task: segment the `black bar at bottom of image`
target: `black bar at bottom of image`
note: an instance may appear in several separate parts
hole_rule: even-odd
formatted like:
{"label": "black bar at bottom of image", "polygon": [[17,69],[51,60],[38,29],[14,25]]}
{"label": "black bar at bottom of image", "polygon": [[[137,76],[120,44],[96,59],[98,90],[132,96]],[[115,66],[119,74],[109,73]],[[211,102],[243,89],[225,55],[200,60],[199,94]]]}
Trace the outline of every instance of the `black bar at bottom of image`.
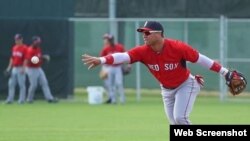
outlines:
{"label": "black bar at bottom of image", "polygon": [[228,138],[241,139],[241,141],[246,140],[250,141],[250,125],[170,125],[170,141],[174,141],[182,139],[207,139],[215,139],[214,141],[217,139],[223,139]]}

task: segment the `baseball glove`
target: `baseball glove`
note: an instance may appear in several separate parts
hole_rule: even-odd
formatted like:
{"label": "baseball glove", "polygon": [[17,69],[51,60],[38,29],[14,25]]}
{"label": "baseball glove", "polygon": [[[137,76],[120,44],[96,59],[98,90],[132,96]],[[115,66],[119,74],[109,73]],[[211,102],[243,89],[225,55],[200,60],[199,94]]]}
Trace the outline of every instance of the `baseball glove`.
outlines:
{"label": "baseball glove", "polygon": [[228,88],[232,95],[238,95],[243,92],[246,87],[247,83],[247,81],[243,74],[236,70],[229,70],[229,72],[227,73],[225,77],[227,86],[228,86]]}
{"label": "baseball glove", "polygon": [[11,73],[11,70],[5,70],[3,73],[5,77],[10,77]]}
{"label": "baseball glove", "polygon": [[130,74],[131,70],[131,64],[123,64],[122,67],[122,73],[123,75],[127,75]]}
{"label": "baseball glove", "polygon": [[99,73],[99,75],[100,79],[104,80],[105,79],[108,77],[108,72],[102,69]]}

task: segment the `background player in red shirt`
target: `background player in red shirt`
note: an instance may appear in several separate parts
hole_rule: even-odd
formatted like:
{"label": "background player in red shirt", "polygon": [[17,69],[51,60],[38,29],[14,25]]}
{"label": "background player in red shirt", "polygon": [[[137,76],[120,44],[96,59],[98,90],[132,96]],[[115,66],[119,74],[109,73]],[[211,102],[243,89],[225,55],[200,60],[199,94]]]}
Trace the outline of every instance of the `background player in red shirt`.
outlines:
{"label": "background player in red shirt", "polygon": [[[43,55],[40,46],[41,42],[41,38],[38,36],[33,36],[32,39],[32,44],[28,48],[25,57],[25,64],[27,67],[27,73],[29,80],[30,83],[28,91],[27,102],[31,103],[33,102],[33,98],[38,85],[39,84],[40,84],[44,95],[46,99],[49,103],[53,103],[58,101],[52,96],[48,83],[47,79],[43,70],[41,67],[43,60],[44,59],[48,61],[50,60],[50,57],[47,55]],[[34,61],[32,61],[32,57],[38,57],[38,60]]]}
{"label": "background player in red shirt", "polygon": [[9,73],[10,73],[10,77],[8,83],[8,96],[5,103],[7,104],[11,104],[14,100],[16,83],[17,84],[18,82],[19,88],[19,98],[18,103],[24,103],[25,100],[26,90],[25,82],[26,78],[25,73],[24,60],[25,54],[27,47],[23,42],[23,37],[21,34],[17,34],[14,36],[15,44],[12,48],[12,52],[8,67],[7,68],[5,72],[6,74]]}
{"label": "background player in red shirt", "polygon": [[133,63],[138,61],[146,65],[149,70],[153,75],[159,82],[161,87],[161,92],[164,104],[165,112],[169,120],[170,124],[191,124],[189,117],[193,107],[196,97],[200,91],[201,86],[203,81],[201,78],[193,76],[190,72],[186,65],[186,61],[199,64],[204,67],[210,70],[218,73],[224,76],[230,71],[211,59],[200,53],[189,45],[178,40],[168,39],[170,38],[164,38],[164,30],[162,26],[159,22],[153,21],[146,21],[143,28],[138,28],[137,31],[143,33],[143,37],[145,44],[134,48],[124,53],[117,53],[109,55],[102,57],[96,57],[84,54],[82,60],[84,64],[88,65],[88,70],[100,64],[119,64],[125,62]]}
{"label": "background player in red shirt", "polygon": [[[116,103],[116,92],[119,94],[120,98],[120,102],[123,103],[125,102],[125,97],[124,90],[123,81],[122,64],[104,64],[101,71],[106,71],[107,73],[107,78],[104,79],[105,86],[108,92],[109,99],[105,102],[108,103]],[[115,53],[121,52],[125,52],[124,46],[122,44],[114,42],[114,36],[106,33],[103,37],[104,42],[104,46],[101,51],[100,56],[104,56],[109,55]]]}

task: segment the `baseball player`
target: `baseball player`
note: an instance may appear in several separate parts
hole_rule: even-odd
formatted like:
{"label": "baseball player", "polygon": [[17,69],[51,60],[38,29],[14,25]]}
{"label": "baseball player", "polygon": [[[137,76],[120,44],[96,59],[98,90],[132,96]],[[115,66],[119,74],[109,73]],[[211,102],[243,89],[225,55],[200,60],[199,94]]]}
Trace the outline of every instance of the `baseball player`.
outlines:
{"label": "baseball player", "polygon": [[[42,90],[46,100],[50,103],[54,103],[58,100],[54,98],[51,93],[48,83],[47,79],[43,70],[41,67],[43,60],[44,59],[48,61],[50,60],[50,57],[47,55],[43,55],[40,46],[41,42],[41,38],[38,36],[33,36],[32,39],[32,44],[28,47],[25,58],[25,63],[27,67],[27,73],[29,80],[30,83],[28,91],[27,102],[32,103],[35,92],[35,91],[37,88],[38,84],[41,85]],[[32,59],[32,57],[38,57],[38,59]]]}
{"label": "baseball player", "polygon": [[[106,102],[107,103],[116,103],[116,93],[117,91],[120,97],[120,102],[123,103],[125,102],[125,97],[123,83],[122,64],[106,64],[101,67],[106,71],[107,71],[107,77],[104,81],[106,89],[107,89],[109,98]],[[104,56],[109,55],[113,53],[121,52],[125,52],[124,46],[123,45],[118,43],[114,43],[114,39],[113,35],[105,33],[103,37],[104,42],[104,46],[102,50],[101,51],[100,56]]]}
{"label": "baseball player", "polygon": [[162,26],[159,22],[153,21],[146,21],[143,27],[137,29],[137,31],[142,33],[145,44],[136,47],[126,52],[122,53],[118,53],[112,54],[102,57],[96,57],[85,54],[81,57],[84,64],[88,65],[88,70],[100,64],[119,64],[125,62],[133,63],[138,61],[146,65],[149,70],[158,81],[160,82],[161,92],[164,104],[165,112],[169,120],[169,124],[191,124],[189,117],[193,107],[196,97],[200,91],[200,89],[203,84],[203,79],[200,77],[196,77],[190,73],[190,71],[187,67],[186,63],[187,61],[198,64],[210,70],[225,76],[229,71],[218,63],[204,55],[200,53],[189,45],[181,41],[168,38],[164,38],[164,30]]}
{"label": "baseball player", "polygon": [[24,60],[25,54],[27,47],[23,42],[23,37],[21,34],[17,34],[14,36],[15,44],[12,48],[12,52],[8,67],[6,68],[5,73],[5,74],[9,74],[10,72],[10,77],[8,83],[8,96],[5,102],[6,104],[10,104],[14,101],[15,91],[16,84],[18,83],[20,92],[19,93],[19,98],[18,103],[20,104],[24,103],[25,100],[26,90],[25,82],[26,78],[25,73]]}

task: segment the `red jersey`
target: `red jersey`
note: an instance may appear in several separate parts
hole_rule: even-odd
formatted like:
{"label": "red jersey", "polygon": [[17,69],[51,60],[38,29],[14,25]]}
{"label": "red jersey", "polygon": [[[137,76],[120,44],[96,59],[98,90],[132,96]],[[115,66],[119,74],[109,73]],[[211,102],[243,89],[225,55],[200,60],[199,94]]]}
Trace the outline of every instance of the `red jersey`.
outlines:
{"label": "red jersey", "polygon": [[199,52],[190,46],[180,41],[176,40],[169,39],[165,39],[164,41],[164,45],[162,51],[158,53],[152,50],[151,46],[144,45],[136,47],[128,51],[128,53],[131,59],[131,63],[133,63],[137,61],[141,62],[147,66],[149,70],[154,76],[164,87],[169,88],[175,88],[179,86],[181,84],[189,77],[190,71],[186,66],[186,61],[195,62],[197,61],[199,56]]}
{"label": "red jersey", "polygon": [[[125,52],[124,46],[121,44],[115,44],[113,47],[109,45],[104,47],[101,51],[100,56],[104,56],[115,53],[121,52]],[[115,65],[111,65],[113,66],[117,66],[117,64]]]}
{"label": "red jersey", "polygon": [[12,48],[12,57],[11,55],[12,62],[12,66],[16,67],[18,66],[22,66],[25,58],[25,53],[27,48],[28,47],[24,44],[20,45],[14,45]]}
{"label": "red jersey", "polygon": [[[25,59],[29,60],[28,61],[27,66],[30,67],[34,67],[36,68],[41,66],[42,64],[42,55],[41,48],[39,47],[28,47],[27,51],[26,52]],[[31,60],[31,59],[33,56],[37,56],[39,58],[39,62],[36,64],[32,63]]]}

